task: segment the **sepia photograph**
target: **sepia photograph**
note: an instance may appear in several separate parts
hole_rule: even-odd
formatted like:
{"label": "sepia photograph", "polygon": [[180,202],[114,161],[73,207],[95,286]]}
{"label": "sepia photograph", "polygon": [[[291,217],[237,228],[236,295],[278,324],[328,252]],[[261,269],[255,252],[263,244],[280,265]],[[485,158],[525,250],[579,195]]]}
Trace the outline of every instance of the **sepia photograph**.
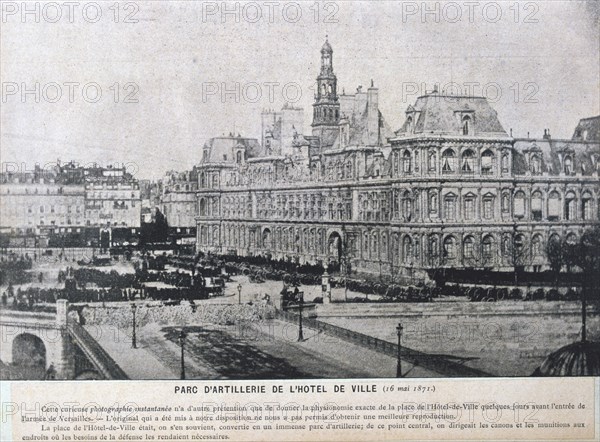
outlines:
{"label": "sepia photograph", "polygon": [[[77,2],[1,1],[0,261],[0,377],[1,381],[144,380],[250,381],[393,378],[591,377],[600,375],[600,9],[599,1],[268,1],[87,1]],[[319,393],[318,388],[296,383],[289,393]]]}

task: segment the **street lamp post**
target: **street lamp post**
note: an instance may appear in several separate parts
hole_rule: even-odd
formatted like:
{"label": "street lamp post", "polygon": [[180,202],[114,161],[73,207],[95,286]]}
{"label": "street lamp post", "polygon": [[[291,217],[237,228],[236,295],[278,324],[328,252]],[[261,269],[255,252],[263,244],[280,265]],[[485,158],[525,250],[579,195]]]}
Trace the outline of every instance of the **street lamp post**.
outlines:
{"label": "street lamp post", "polygon": [[187,334],[183,328],[182,329],[179,335],[179,341],[181,348],[181,362],[180,375],[180,379],[184,380],[186,378],[185,374],[184,349],[185,341]]}
{"label": "street lamp post", "polygon": [[299,323],[298,324],[299,328],[298,335],[298,342],[302,342],[304,340],[303,337],[303,324],[302,320],[303,316],[302,317],[303,301],[303,292],[299,292],[301,293],[298,293],[298,308],[299,306],[298,319]]}
{"label": "street lamp post", "polygon": [[132,338],[132,348],[136,349],[137,348],[136,335],[136,309],[137,307],[135,303],[131,303],[132,313],[132,323],[133,327]]}
{"label": "street lamp post", "polygon": [[397,352],[397,368],[396,377],[398,378],[402,377],[401,355],[401,341],[403,326],[399,323],[397,327],[396,327],[398,339]]}
{"label": "street lamp post", "polygon": [[237,287],[238,293],[238,304],[241,304],[241,295],[242,285],[240,284],[239,283]]}

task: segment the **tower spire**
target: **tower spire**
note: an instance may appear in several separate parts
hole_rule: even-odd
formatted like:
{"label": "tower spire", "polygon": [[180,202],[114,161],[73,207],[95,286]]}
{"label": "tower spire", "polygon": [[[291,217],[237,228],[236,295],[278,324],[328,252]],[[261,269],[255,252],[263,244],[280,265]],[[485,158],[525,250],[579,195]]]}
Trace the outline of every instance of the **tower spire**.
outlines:
{"label": "tower spire", "polygon": [[313,121],[312,125],[314,129],[312,134],[322,136],[322,130],[316,127],[327,128],[336,128],[339,121],[340,111],[340,106],[337,91],[337,78],[333,70],[333,50],[327,35],[325,42],[321,49],[321,67],[320,72],[317,78],[317,89],[313,106]]}

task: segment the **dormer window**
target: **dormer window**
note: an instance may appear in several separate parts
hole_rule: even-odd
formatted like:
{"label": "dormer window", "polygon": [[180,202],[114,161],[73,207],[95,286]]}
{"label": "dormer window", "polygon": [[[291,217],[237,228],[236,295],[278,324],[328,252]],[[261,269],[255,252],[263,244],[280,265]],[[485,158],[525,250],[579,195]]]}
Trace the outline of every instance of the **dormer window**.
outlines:
{"label": "dormer window", "polygon": [[236,155],[236,162],[239,163],[237,164],[242,163],[243,159],[243,153],[242,151],[238,151]]}
{"label": "dormer window", "polygon": [[472,129],[471,126],[471,118],[469,115],[465,115],[462,119],[462,129],[463,135],[469,135]]}
{"label": "dormer window", "polygon": [[406,133],[413,133],[413,120],[412,116],[409,116],[406,121]]}
{"label": "dormer window", "polygon": [[564,173],[568,175],[572,174],[573,168],[573,164],[571,156],[566,156],[564,162]]}
{"label": "dormer window", "polygon": [[534,154],[531,158],[530,163],[530,170],[532,174],[536,174],[536,175],[541,173],[541,160],[539,156]]}

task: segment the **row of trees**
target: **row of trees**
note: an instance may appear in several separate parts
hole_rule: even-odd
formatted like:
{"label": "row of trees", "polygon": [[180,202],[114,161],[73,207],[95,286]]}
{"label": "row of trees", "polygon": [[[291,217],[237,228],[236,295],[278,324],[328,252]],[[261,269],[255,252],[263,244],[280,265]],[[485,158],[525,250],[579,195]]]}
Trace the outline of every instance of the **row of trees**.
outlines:
{"label": "row of trees", "polygon": [[574,243],[566,241],[557,236],[551,238],[548,242],[546,248],[546,253],[550,269],[554,276],[555,284],[559,280],[562,270],[565,269],[567,273],[580,272],[583,274],[584,288],[587,292],[592,292],[600,288],[600,224],[588,229],[583,233],[578,241]]}

